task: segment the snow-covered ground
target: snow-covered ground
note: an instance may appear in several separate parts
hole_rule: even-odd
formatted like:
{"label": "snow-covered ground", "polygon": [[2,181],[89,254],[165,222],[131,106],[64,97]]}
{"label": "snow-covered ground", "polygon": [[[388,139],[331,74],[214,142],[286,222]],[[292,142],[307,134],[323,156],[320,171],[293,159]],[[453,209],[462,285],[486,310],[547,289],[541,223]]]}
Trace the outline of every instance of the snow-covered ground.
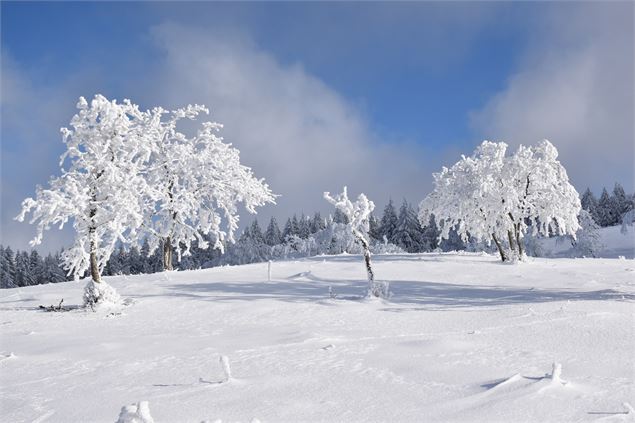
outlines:
{"label": "snow-covered ground", "polygon": [[[267,283],[267,264],[261,264],[129,277],[105,278],[131,303],[119,310],[48,312],[37,310],[39,304],[80,304],[83,284],[72,282],[0,291],[0,420],[7,422],[116,422],[122,406],[146,400],[155,422],[248,421],[465,421],[556,421],[635,421],[635,412],[628,413],[628,404],[635,405],[635,261],[627,259],[535,259],[516,265],[502,265],[496,256],[473,254],[423,254],[374,257],[377,279],[390,281],[393,297],[388,301],[360,299],[366,285],[364,267],[360,256],[333,256],[272,264],[272,281]],[[223,384],[226,375],[218,359],[227,355],[232,378]],[[550,378],[553,362],[562,364],[561,377]],[[329,299],[329,285],[337,296]]]}
{"label": "snow-covered ground", "polygon": [[[598,230],[599,240],[601,245],[596,253],[596,257],[609,258],[617,258],[621,256],[632,259],[635,258],[635,227],[631,226],[627,226],[626,234],[621,232],[621,225],[601,228]],[[572,250],[571,239],[567,237],[552,237],[540,240],[544,256],[559,257],[570,257],[578,254]]]}

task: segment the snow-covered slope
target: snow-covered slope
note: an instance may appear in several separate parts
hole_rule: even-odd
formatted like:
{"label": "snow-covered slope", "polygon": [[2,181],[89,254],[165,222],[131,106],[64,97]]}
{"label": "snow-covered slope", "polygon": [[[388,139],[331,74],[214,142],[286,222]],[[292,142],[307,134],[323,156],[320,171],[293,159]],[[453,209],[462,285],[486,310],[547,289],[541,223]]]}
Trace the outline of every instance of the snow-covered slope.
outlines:
{"label": "snow-covered slope", "polygon": [[[390,301],[369,301],[358,298],[366,286],[363,262],[359,256],[335,256],[272,264],[272,281],[267,283],[267,264],[106,279],[132,302],[119,310],[92,312],[78,310],[62,313],[38,311],[39,304],[80,304],[83,283],[66,283],[0,291],[0,403],[3,422],[115,422],[124,405],[146,401],[155,422],[248,421],[451,421],[634,421],[635,415],[627,409],[635,400],[635,261],[606,259],[538,259],[516,265],[501,265],[495,256],[471,254],[427,254],[374,257],[377,279],[390,281],[394,295]],[[561,377],[549,377],[554,362],[562,364]],[[224,370],[219,357],[227,356],[230,368]],[[329,298],[329,285],[337,297]]]}
{"label": "snow-covered slope", "polygon": [[[626,233],[621,233],[621,226],[616,226],[600,228],[598,231],[601,246],[596,253],[596,257],[609,258],[617,258],[621,256],[630,259],[635,258],[635,227],[627,227]],[[571,257],[580,254],[572,250],[571,239],[567,237],[550,237],[552,238],[541,239],[540,241],[544,256],[553,257]]]}

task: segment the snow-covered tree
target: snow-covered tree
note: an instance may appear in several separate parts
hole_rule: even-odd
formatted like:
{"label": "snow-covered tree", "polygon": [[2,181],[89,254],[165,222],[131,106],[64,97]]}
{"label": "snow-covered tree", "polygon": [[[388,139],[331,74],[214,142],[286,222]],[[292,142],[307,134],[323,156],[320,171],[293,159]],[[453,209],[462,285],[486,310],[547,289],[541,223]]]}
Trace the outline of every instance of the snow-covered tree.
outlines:
{"label": "snow-covered tree", "polygon": [[603,246],[599,232],[599,226],[593,219],[592,215],[587,210],[582,209],[579,216],[580,228],[577,232],[576,238],[573,242],[575,252],[581,256],[592,257],[596,257],[596,254],[601,250]]}
{"label": "snow-covered tree", "polygon": [[273,246],[282,243],[282,236],[278,225],[275,217],[271,217],[271,218],[264,235],[266,245]]}
{"label": "snow-covered tree", "polygon": [[62,227],[71,220],[75,231],[75,240],[73,246],[63,252],[64,265],[71,275],[82,276],[89,268],[92,280],[86,287],[85,296],[86,303],[92,305],[106,299],[117,299],[113,289],[101,280],[101,274],[117,242],[127,242],[135,237],[143,217],[137,200],[143,183],[139,170],[147,159],[148,151],[144,149],[142,125],[142,115],[136,106],[127,100],[120,104],[97,94],[89,104],[82,96],[77,104],[78,112],[70,122],[71,129],[61,128],[67,151],[61,156],[60,167],[67,163],[68,167],[61,170],[61,176],[52,178],[47,189],[37,187],[35,199],[28,198],[22,202],[22,211],[16,219],[23,221],[27,214],[32,213],[31,223],[37,223],[37,235],[30,244],[35,246],[41,242],[44,231],[54,225]]}
{"label": "snow-covered tree", "polygon": [[[579,195],[569,182],[566,171],[557,159],[557,149],[546,139],[532,147],[520,146],[514,155],[506,156],[507,144],[484,141],[471,157],[464,157],[450,168],[443,168],[441,172],[434,174],[434,191],[421,202],[419,218],[422,224],[427,223],[433,214],[441,231],[440,238],[448,238],[451,229],[455,229],[465,243],[472,236],[474,241],[495,242],[503,262],[514,257],[522,259],[524,255],[522,239],[529,226],[536,233],[544,235],[570,235],[574,237],[579,225],[577,217],[581,208]],[[505,238],[509,245],[505,249]]]}
{"label": "snow-covered tree", "polygon": [[299,233],[299,237],[303,239],[307,239],[310,236],[311,232],[310,219],[302,213],[301,217],[298,223]]}
{"label": "snow-covered tree", "polygon": [[172,270],[172,252],[175,251],[179,260],[182,254],[189,255],[192,242],[197,241],[198,247],[204,249],[208,247],[207,239],[214,239],[213,247],[223,252],[225,241],[234,242],[234,234],[238,226],[238,205],[242,204],[249,213],[256,213],[255,208],[270,203],[274,203],[274,195],[262,179],[257,179],[249,168],[240,163],[239,150],[224,142],[218,133],[222,127],[220,123],[204,122],[193,137],[187,137],[177,126],[182,119],[194,120],[202,113],[209,113],[204,106],[189,106],[169,112],[161,108],[156,108],[146,114],[145,132],[150,140],[151,157],[144,172],[147,188],[142,199],[142,206],[145,211],[144,227],[150,238],[151,252],[162,244],[165,270]]}
{"label": "snow-covered tree", "polygon": [[388,242],[392,242],[393,237],[397,227],[398,218],[391,198],[389,202],[384,209],[380,224],[380,234],[381,238],[385,237]]}
{"label": "snow-covered tree", "polygon": [[587,186],[587,188],[581,198],[581,207],[585,210],[590,213],[593,219],[597,222],[598,220],[598,201],[595,196]]}
{"label": "snow-covered tree", "polygon": [[310,225],[311,231],[312,234],[316,233],[326,228],[326,220],[322,218],[320,213],[316,212],[314,215]]}
{"label": "snow-covered tree", "polygon": [[285,240],[290,237],[295,236],[299,236],[299,227],[296,215],[294,215],[292,220],[289,218],[286,223],[283,230],[282,235],[283,240]]}
{"label": "snow-covered tree", "polygon": [[621,184],[615,183],[613,191],[612,199],[614,211],[617,217],[615,224],[619,224],[623,214],[629,211],[632,206],[632,203],[626,194]]}
{"label": "snow-covered tree", "polygon": [[369,218],[369,234],[370,238],[375,240],[378,241],[383,241],[381,233],[381,228],[379,219],[373,214],[371,214]]}
{"label": "snow-covered tree", "polygon": [[342,192],[334,197],[328,192],[324,192],[324,198],[333,205],[346,217],[349,223],[351,231],[363,248],[363,252],[368,280],[369,285],[368,296],[380,297],[386,294],[384,286],[375,282],[371,262],[370,244],[368,235],[369,225],[369,217],[374,209],[374,203],[367,198],[362,192],[354,203],[348,198],[347,189],[345,185]]}
{"label": "snow-covered tree", "polygon": [[15,257],[12,249],[8,245],[5,249],[0,248],[0,288],[13,288],[18,286],[16,283],[16,270]]}
{"label": "snow-covered tree", "polygon": [[399,212],[396,228],[390,241],[404,250],[410,253],[413,253],[423,251],[423,235],[421,226],[417,218],[417,214],[412,207],[406,200],[404,200]]}
{"label": "snow-covered tree", "polygon": [[616,223],[618,219],[616,211],[615,205],[607,191],[606,188],[604,188],[598,202],[597,212],[598,218],[597,223],[602,227],[612,226]]}

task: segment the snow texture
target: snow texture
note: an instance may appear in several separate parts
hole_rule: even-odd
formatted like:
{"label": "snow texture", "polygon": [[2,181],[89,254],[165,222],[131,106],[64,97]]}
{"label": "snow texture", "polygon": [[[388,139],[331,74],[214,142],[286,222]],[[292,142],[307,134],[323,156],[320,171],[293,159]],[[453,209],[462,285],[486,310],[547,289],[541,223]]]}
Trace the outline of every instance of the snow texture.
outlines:
{"label": "snow texture", "polygon": [[[76,309],[62,313],[39,312],[38,304],[82,304],[83,283],[71,282],[0,290],[0,358],[15,355],[0,362],[0,422],[114,422],[122,405],[147,399],[156,422],[251,421],[308,422],[312,421],[471,422],[553,422],[632,421],[635,416],[622,403],[634,404],[635,333],[632,326],[635,301],[635,262],[630,259],[530,259],[516,266],[502,265],[496,256],[478,253],[374,255],[374,268],[392,285],[390,301],[366,301],[358,294],[368,285],[359,255],[337,255],[274,263],[272,281],[267,283],[267,263],[148,275],[104,277],[123,296],[137,300],[117,316]],[[235,378],[229,383],[218,383],[224,377],[218,356],[228,355]],[[568,384],[552,384],[553,362],[563,364],[562,376]],[[330,299],[329,285],[338,295]],[[615,235],[625,238],[614,226]]]}
{"label": "snow texture", "polygon": [[148,401],[142,401],[140,402],[122,407],[119,417],[116,423],[155,423],[150,413]]}

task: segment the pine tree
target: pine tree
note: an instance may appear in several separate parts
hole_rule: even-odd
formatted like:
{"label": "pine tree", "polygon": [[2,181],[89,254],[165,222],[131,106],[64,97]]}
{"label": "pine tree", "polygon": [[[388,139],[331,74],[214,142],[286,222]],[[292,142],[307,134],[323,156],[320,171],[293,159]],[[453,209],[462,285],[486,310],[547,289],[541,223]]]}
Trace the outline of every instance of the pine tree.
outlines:
{"label": "pine tree", "polygon": [[605,187],[603,190],[599,200],[597,209],[598,219],[596,223],[601,227],[612,226],[616,221],[616,217],[613,202],[610,197]]}
{"label": "pine tree", "polygon": [[326,228],[326,226],[325,219],[322,218],[319,212],[316,212],[313,217],[310,224],[310,228],[311,234],[314,234]]}
{"label": "pine tree", "polygon": [[400,209],[398,217],[397,226],[390,241],[404,250],[410,253],[414,253],[422,250],[422,232],[415,212],[405,199]]}
{"label": "pine tree", "polygon": [[292,219],[288,219],[286,224],[285,225],[282,236],[283,236],[283,240],[285,241],[290,237],[299,235],[299,229],[298,224],[297,217],[295,214]]}
{"label": "pine tree", "polygon": [[630,207],[629,201],[621,184],[615,183],[612,197],[614,213],[615,213],[617,219],[615,223],[616,224],[620,223],[622,215],[628,211]]}
{"label": "pine tree", "polygon": [[282,236],[275,217],[272,217],[266,230],[264,235],[265,243],[269,246],[274,246],[280,244],[282,241]]}
{"label": "pine tree", "polygon": [[581,200],[581,204],[583,209],[590,213],[594,220],[597,222],[599,218],[598,215],[598,201],[594,195],[587,186],[586,190],[583,194]]}
{"label": "pine tree", "polygon": [[435,249],[439,246],[438,240],[440,233],[436,224],[436,221],[433,215],[430,215],[428,224],[423,228],[423,235],[424,251],[431,251]]}
{"label": "pine tree", "polygon": [[264,236],[256,218],[253,220],[249,233],[251,238],[254,242],[260,243],[264,243]]}
{"label": "pine tree", "polygon": [[304,215],[304,213],[302,213],[301,217],[298,223],[298,236],[303,239],[308,239],[311,234],[310,222],[309,218]]}
{"label": "pine tree", "polygon": [[369,235],[373,240],[378,241],[382,241],[381,232],[381,228],[380,223],[376,216],[372,213],[369,218]]}
{"label": "pine tree", "polygon": [[35,284],[32,280],[32,276],[30,272],[30,260],[28,252],[24,251],[16,251],[15,259],[16,269],[15,284],[20,287]]}
{"label": "pine tree", "polygon": [[337,209],[336,209],[333,215],[333,221],[336,223],[344,224],[348,224],[349,222],[349,218],[341,210]]}
{"label": "pine tree", "polygon": [[30,262],[29,266],[30,274],[30,285],[36,285],[46,283],[44,280],[45,276],[44,265],[43,261],[37,250],[33,249],[31,252],[29,259]]}
{"label": "pine tree", "polygon": [[66,279],[63,269],[60,266],[59,255],[53,255],[49,253],[45,258],[43,262],[44,274],[44,283],[55,283],[64,282]]}
{"label": "pine tree", "polygon": [[0,269],[1,269],[0,276],[0,288],[12,288],[17,287],[15,281],[16,277],[15,258],[14,254],[11,248],[8,245],[3,251],[1,258]]}
{"label": "pine tree", "polygon": [[383,239],[384,236],[389,242],[393,239],[397,226],[398,218],[391,198],[389,202],[384,209],[383,215],[381,219],[380,230],[380,235]]}

